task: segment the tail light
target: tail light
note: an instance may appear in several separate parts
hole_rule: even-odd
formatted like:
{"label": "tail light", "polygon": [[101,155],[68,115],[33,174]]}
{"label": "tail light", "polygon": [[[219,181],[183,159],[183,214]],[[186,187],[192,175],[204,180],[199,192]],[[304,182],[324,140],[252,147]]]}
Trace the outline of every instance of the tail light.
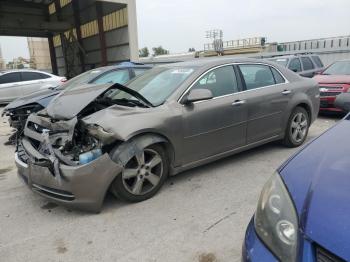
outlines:
{"label": "tail light", "polygon": [[63,83],[64,83],[68,80],[66,78],[62,78],[61,81]]}

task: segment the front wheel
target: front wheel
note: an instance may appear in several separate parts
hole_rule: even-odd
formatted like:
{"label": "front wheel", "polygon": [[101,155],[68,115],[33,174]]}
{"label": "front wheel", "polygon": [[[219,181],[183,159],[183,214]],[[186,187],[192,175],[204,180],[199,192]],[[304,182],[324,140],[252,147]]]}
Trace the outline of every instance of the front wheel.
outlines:
{"label": "front wheel", "polygon": [[125,166],[121,174],[117,176],[117,177],[111,186],[111,192],[117,197],[130,202],[138,202],[146,200],[154,196],[159,190],[164,183],[168,175],[169,167],[168,160],[162,145],[152,145],[140,151],[129,160]]}
{"label": "front wheel", "polygon": [[296,107],[298,108],[295,108],[290,117],[288,123],[283,143],[287,146],[290,147],[297,147],[303,144],[307,137],[309,129],[310,123],[309,117],[308,114],[305,109],[301,107]]}

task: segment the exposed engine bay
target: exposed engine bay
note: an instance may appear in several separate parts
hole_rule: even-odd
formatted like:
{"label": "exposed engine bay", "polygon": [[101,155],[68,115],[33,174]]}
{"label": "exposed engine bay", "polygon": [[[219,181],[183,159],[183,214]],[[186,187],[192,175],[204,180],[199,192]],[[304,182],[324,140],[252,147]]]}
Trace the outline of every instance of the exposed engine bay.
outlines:
{"label": "exposed engine bay", "polygon": [[[110,84],[98,86],[93,89],[78,89],[67,94],[64,93],[53,100],[47,108],[39,112],[29,116],[24,131],[24,136],[19,143],[25,147],[26,145],[34,148],[39,153],[33,158],[35,162],[43,161],[50,164],[52,170],[55,175],[59,174],[59,164],[71,166],[77,166],[86,164],[102,156],[103,154],[108,153],[121,142],[113,132],[108,132],[98,125],[84,122],[84,119],[97,112],[116,105],[127,107],[151,107],[152,105],[138,93],[118,84]],[[82,92],[86,92],[86,99],[78,103],[74,100],[77,94],[82,97]],[[120,94],[124,94],[115,99],[115,94]],[[62,104],[70,106],[64,107]]]}

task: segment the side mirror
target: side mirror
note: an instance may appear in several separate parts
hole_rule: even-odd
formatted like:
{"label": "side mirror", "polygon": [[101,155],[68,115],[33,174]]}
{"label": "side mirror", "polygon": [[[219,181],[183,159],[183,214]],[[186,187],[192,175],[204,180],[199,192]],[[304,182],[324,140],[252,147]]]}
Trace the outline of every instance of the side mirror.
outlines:
{"label": "side mirror", "polygon": [[296,73],[298,72],[298,69],[294,68],[291,69],[291,70]]}
{"label": "side mirror", "polygon": [[343,93],[337,96],[334,104],[336,108],[342,109],[343,111],[347,113],[350,112],[350,93]]}
{"label": "side mirror", "polygon": [[194,102],[200,101],[209,100],[213,98],[213,94],[210,90],[206,89],[192,89],[187,96],[184,101],[184,104],[190,104]]}

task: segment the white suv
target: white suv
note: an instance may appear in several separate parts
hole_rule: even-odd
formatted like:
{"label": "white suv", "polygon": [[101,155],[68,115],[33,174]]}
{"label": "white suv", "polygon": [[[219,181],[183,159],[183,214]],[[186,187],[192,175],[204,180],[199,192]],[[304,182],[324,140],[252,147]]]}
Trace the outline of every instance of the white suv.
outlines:
{"label": "white suv", "polygon": [[45,72],[33,70],[12,70],[8,71],[0,71],[0,103],[5,103],[10,102],[19,97],[21,97],[43,89],[53,88],[61,84],[66,81],[66,78],[53,75]]}

